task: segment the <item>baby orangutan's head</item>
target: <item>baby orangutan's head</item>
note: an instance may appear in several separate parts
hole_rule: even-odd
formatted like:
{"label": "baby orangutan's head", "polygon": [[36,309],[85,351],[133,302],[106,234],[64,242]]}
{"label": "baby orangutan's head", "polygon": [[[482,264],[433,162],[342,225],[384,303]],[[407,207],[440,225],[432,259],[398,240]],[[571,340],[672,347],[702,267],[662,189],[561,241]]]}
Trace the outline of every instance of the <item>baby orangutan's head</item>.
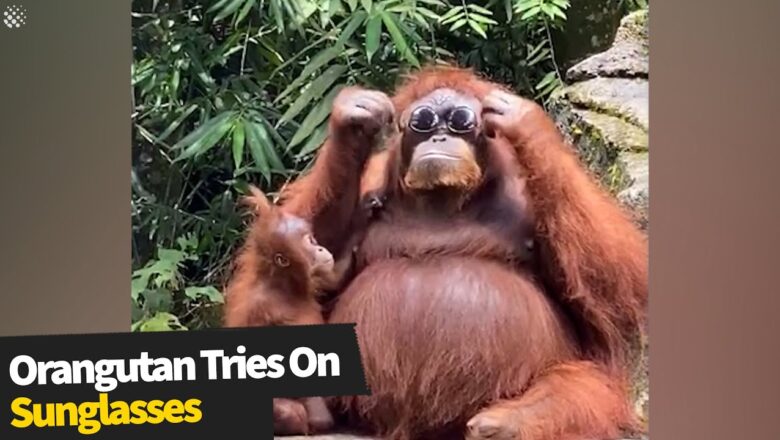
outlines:
{"label": "baby orangutan's head", "polygon": [[333,270],[334,264],[334,258],[328,250],[318,244],[313,234],[311,226],[306,220],[283,211],[272,203],[258,188],[250,187],[252,195],[246,198],[246,202],[253,206],[257,217],[253,228],[251,237],[261,260],[267,268],[272,269],[276,273],[288,273],[293,276],[304,274],[310,278],[320,276]]}

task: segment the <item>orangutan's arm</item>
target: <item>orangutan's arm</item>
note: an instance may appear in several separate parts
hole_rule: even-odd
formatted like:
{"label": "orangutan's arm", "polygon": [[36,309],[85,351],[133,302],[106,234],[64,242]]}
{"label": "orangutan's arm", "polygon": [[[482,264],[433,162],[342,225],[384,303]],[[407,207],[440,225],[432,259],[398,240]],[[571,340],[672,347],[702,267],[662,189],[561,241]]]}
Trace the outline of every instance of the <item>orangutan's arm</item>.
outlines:
{"label": "orangutan's arm", "polygon": [[566,144],[552,120],[537,104],[497,89],[484,100],[486,132],[490,135],[504,137],[512,145],[519,162],[528,173],[527,190],[536,218],[536,232],[545,271],[544,277],[564,302],[571,305],[580,322],[588,323],[588,333],[584,337],[593,339],[588,346],[599,347],[601,352],[594,354],[610,362],[619,361],[625,349],[625,341],[643,321],[648,293],[648,257],[646,237],[632,222],[630,217],[610,194],[604,191],[579,161],[572,148]]}
{"label": "orangutan's arm", "polygon": [[358,202],[362,171],[370,153],[383,138],[386,129],[393,126],[393,106],[388,97],[380,92],[351,87],[341,91],[335,100],[330,121],[328,138],[321,148],[311,171],[293,183],[282,195],[282,208],[313,223],[316,240],[338,256],[350,234],[349,226]]}

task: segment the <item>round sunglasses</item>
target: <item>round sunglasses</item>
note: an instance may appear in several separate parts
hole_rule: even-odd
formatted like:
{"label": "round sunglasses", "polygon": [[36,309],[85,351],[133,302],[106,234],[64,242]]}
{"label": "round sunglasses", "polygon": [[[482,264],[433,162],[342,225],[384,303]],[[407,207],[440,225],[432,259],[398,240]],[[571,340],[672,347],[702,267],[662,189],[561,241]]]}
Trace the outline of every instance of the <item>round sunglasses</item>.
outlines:
{"label": "round sunglasses", "polygon": [[[460,134],[470,132],[474,130],[477,124],[477,116],[475,112],[468,107],[457,107],[450,111],[446,119],[447,127],[451,132]],[[427,133],[433,131],[440,124],[440,118],[433,108],[426,106],[422,106],[415,109],[410,116],[408,125],[411,130],[420,133]]]}

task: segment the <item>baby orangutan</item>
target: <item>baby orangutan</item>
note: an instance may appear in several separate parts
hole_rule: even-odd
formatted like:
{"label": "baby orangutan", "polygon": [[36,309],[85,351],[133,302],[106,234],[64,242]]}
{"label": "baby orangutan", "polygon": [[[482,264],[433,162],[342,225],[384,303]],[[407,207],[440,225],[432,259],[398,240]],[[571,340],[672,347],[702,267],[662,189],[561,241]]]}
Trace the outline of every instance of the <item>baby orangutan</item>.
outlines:
{"label": "baby orangutan", "polygon": [[[307,325],[324,323],[321,306],[317,299],[319,292],[336,289],[352,265],[351,254],[335,264],[332,254],[315,240],[309,222],[284,212],[270,202],[262,192],[252,186],[252,195],[245,200],[253,207],[256,217],[238,257],[232,278],[227,288],[224,322],[225,327],[241,327],[287,325]],[[274,431],[278,433],[301,434],[329,429],[333,424],[333,419],[322,397],[311,397],[300,399],[274,398]]]}

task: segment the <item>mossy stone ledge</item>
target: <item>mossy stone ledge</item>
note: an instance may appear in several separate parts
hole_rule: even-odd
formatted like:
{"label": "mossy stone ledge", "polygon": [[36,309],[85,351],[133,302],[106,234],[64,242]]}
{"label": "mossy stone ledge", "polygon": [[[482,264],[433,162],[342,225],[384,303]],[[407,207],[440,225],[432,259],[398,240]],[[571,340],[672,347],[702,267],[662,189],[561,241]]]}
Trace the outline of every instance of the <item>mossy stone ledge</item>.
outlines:
{"label": "mossy stone ledge", "polygon": [[565,137],[577,150],[583,161],[609,191],[616,195],[634,213],[637,223],[644,229],[648,228],[649,186],[649,70],[648,10],[640,10],[623,17],[612,46],[605,51],[591,56],[572,67],[566,73],[568,84],[551,97],[548,107]]}

